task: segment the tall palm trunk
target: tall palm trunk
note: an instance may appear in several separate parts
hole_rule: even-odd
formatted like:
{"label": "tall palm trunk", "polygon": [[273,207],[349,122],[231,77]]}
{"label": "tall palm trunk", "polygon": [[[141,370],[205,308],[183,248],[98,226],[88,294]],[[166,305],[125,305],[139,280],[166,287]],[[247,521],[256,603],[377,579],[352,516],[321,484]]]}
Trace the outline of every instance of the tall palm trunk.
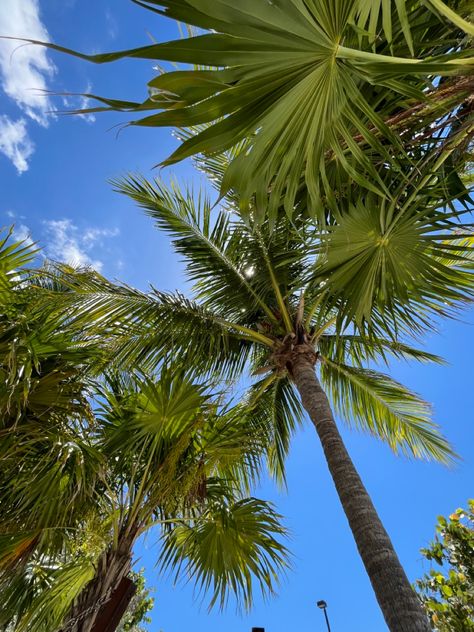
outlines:
{"label": "tall palm trunk", "polygon": [[389,537],[360,478],[339,434],[330,405],[316,375],[314,365],[314,353],[303,345],[296,346],[291,365],[292,376],[304,406],[314,424],[322,445],[332,477],[359,551],[390,632],[429,632],[431,628],[417,596],[410,584],[402,567]]}
{"label": "tall palm trunk", "polygon": [[95,632],[95,627],[104,609],[113,597],[121,582],[129,573],[131,569],[131,560],[132,542],[120,540],[118,547],[111,547],[100,556],[94,577],[84,588],[74,603],[62,627],[60,632]]}

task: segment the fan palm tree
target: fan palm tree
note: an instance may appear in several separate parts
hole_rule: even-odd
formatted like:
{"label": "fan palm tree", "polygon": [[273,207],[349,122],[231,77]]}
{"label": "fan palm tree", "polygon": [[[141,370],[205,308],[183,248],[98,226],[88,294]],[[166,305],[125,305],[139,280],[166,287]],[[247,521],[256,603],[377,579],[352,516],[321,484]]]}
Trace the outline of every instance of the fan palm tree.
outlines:
{"label": "fan palm tree", "polygon": [[[261,449],[256,438],[261,434],[243,409],[230,409],[218,415],[216,405],[210,401],[203,387],[193,383],[181,373],[163,372],[158,381],[136,377],[114,378],[101,393],[102,406],[89,449],[103,468],[98,474],[96,503],[82,508],[84,513],[73,529],[55,526],[57,542],[61,539],[61,548],[53,551],[51,544],[28,552],[28,564],[12,567],[11,560],[5,560],[1,591],[4,607],[0,623],[7,624],[15,621],[14,630],[42,632],[57,630],[72,632],[90,632],[108,613],[130,572],[135,541],[155,526],[162,526],[160,563],[163,570],[170,569],[179,577],[182,570],[204,591],[212,590],[211,607],[218,599],[222,608],[233,591],[245,608],[250,607],[254,581],[259,584],[263,593],[272,593],[279,574],[286,566],[288,554],[278,538],[285,533],[274,510],[265,502],[244,496],[247,479],[246,468],[257,463]],[[38,506],[44,496],[41,483],[32,479],[34,469],[17,475],[17,480],[27,480],[30,490],[20,490],[21,498],[34,497]],[[28,536],[32,525],[16,521],[16,533],[3,535],[5,554],[14,538],[16,545]]]}
{"label": "fan palm tree", "polygon": [[[268,428],[267,452],[270,469],[280,480],[284,479],[284,462],[290,439],[301,418],[300,401],[313,423],[321,441],[327,462],[359,551],[390,630],[400,632],[429,629],[429,624],[400,564],[390,540],[342,441],[328,398],[344,418],[389,443],[394,451],[448,463],[453,457],[453,451],[432,422],[427,404],[400,384],[370,367],[374,361],[387,361],[390,355],[432,362],[440,359],[397,340],[404,331],[419,331],[430,324],[433,315],[445,314],[469,296],[472,249],[462,232],[452,235],[451,221],[437,207],[439,196],[433,186],[415,196],[404,221],[386,224],[394,236],[385,239],[369,205],[354,206],[338,226],[321,237],[313,224],[302,219],[291,224],[281,214],[276,224],[244,222],[226,208],[211,213],[210,201],[162,185],[131,177],[116,186],[137,201],[156,222],[158,227],[172,235],[174,248],[186,260],[188,277],[195,285],[192,300],[180,294],[167,294],[153,288],[146,294],[125,286],[112,283],[94,273],[64,274],[63,281],[69,288],[69,318],[80,327],[87,321],[93,334],[114,329],[113,355],[121,366],[139,366],[146,371],[178,355],[184,365],[225,381],[254,376],[245,401]],[[354,223],[360,233],[354,246],[346,235]],[[327,239],[335,242],[339,249],[327,248]]]}
{"label": "fan palm tree", "polygon": [[458,175],[469,159],[466,150],[474,132],[472,113],[473,70],[472,39],[474,28],[470,3],[464,0],[314,0],[247,0],[236,5],[229,0],[133,0],[137,5],[192,26],[190,37],[114,53],[84,55],[50,43],[45,45],[97,63],[107,63],[126,57],[184,63],[192,67],[165,72],[150,80],[148,98],[143,102],[98,98],[102,105],[87,111],[118,110],[142,116],[130,124],[150,127],[165,126],[184,128],[206,124],[199,134],[188,137],[164,164],[170,164],[194,154],[216,155],[244,141],[247,150],[233,157],[221,182],[221,193],[237,190],[242,214],[256,207],[261,217],[274,217],[283,202],[288,216],[298,212],[302,203],[312,216],[321,218],[328,203],[333,206],[351,183],[377,194],[380,199],[391,199],[383,175],[396,169],[399,179],[407,178],[406,169],[416,166],[417,170],[443,169],[450,190],[462,190]]}
{"label": "fan palm tree", "polygon": [[258,428],[244,407],[231,407],[209,395],[208,390],[193,381],[178,368],[161,371],[161,377],[113,376],[100,386],[98,373],[107,356],[106,343],[80,337],[81,332],[52,317],[42,318],[37,308],[46,293],[63,291],[64,285],[33,272],[26,274],[21,267],[31,262],[34,252],[28,245],[8,242],[8,236],[0,242],[0,349],[1,391],[0,494],[2,509],[0,524],[0,628],[19,632],[90,631],[130,570],[135,540],[156,524],[162,525],[162,567],[178,574],[182,567],[203,591],[212,590],[212,604],[219,600],[222,607],[233,592],[244,607],[249,607],[255,582],[266,593],[272,593],[279,573],[287,564],[287,553],[279,538],[286,533],[271,505],[247,495],[258,471],[264,427]]}
{"label": "fan palm tree", "polygon": [[158,380],[139,378],[115,378],[102,393],[103,406],[98,415],[102,434],[97,447],[111,466],[106,497],[106,511],[112,530],[111,542],[100,555],[93,578],[78,596],[62,627],[67,631],[89,632],[100,617],[102,603],[113,599],[113,592],[129,572],[134,542],[154,525],[162,525],[162,552],[160,561],[163,569],[170,568],[179,576],[182,568],[203,590],[212,590],[211,607],[219,598],[221,606],[225,605],[229,593],[234,591],[245,608],[251,605],[253,580],[260,584],[263,593],[272,592],[278,574],[286,565],[286,551],[276,537],[284,533],[277,515],[268,504],[253,498],[244,498],[240,477],[245,475],[244,467],[258,459],[259,445],[249,437],[249,422],[243,410],[232,410],[219,414],[202,386],[196,385],[180,372],[164,371]]}

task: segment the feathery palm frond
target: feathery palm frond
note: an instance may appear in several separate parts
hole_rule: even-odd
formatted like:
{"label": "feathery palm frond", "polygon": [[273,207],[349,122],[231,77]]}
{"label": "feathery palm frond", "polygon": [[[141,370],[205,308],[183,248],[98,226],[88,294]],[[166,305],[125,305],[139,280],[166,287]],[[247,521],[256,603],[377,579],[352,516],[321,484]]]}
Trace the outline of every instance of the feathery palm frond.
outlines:
{"label": "feathery palm frond", "polygon": [[250,271],[255,262],[245,260],[242,254],[242,237],[239,232],[231,229],[232,219],[228,213],[221,211],[215,219],[211,217],[211,205],[209,199],[200,196],[195,203],[191,192],[182,193],[178,187],[174,185],[170,191],[157,179],[153,184],[142,178],[131,177],[126,180],[115,182],[115,188],[135,200],[156,222],[157,227],[170,233],[174,237],[173,245],[178,254],[183,256],[187,264],[187,273],[190,280],[195,282],[197,299],[211,295],[213,299],[210,307],[239,318],[242,311],[245,310],[245,319],[251,318],[254,311],[262,311],[271,319],[276,319],[265,302],[266,297],[256,292]]}
{"label": "feathery palm frond", "polygon": [[[214,370],[217,362],[222,362],[230,373],[237,372],[243,365],[252,343],[268,345],[272,342],[261,333],[225,319],[179,293],[173,294],[161,292],[153,288],[150,293],[145,293],[127,286],[113,283],[90,271],[76,271],[60,266],[57,272],[64,286],[68,287],[68,292],[48,293],[48,304],[40,306],[40,310],[53,309],[56,313],[64,315],[69,327],[83,331],[84,336],[105,341],[108,349],[108,359],[124,369],[140,366],[143,371],[152,371],[176,351],[180,350],[182,365],[195,366],[201,370]],[[69,308],[65,314],[65,304]]]}
{"label": "feathery palm frond", "polygon": [[268,468],[270,472],[281,485],[286,485],[285,464],[288,454],[292,437],[303,422],[303,412],[301,404],[290,381],[286,375],[269,374],[269,376],[258,381],[249,389],[246,395],[246,403],[249,407],[257,425],[264,429]]}
{"label": "feathery palm frond", "polygon": [[356,426],[386,441],[395,453],[401,452],[405,455],[435,460],[446,463],[451,462],[456,456],[448,442],[439,432],[437,427],[430,419],[430,410],[427,404],[403,386],[384,374],[368,369],[364,369],[337,363],[325,358],[321,364],[321,376],[339,413],[350,423],[354,422]]}
{"label": "feathery palm frond", "polygon": [[323,334],[317,341],[318,350],[323,357],[327,357],[336,362],[344,364],[348,363],[363,368],[369,362],[383,362],[388,365],[391,356],[400,359],[408,360],[412,359],[421,362],[432,362],[444,365],[444,359],[436,355],[421,349],[417,349],[407,344],[374,336],[370,337],[364,337],[359,335],[347,334]]}

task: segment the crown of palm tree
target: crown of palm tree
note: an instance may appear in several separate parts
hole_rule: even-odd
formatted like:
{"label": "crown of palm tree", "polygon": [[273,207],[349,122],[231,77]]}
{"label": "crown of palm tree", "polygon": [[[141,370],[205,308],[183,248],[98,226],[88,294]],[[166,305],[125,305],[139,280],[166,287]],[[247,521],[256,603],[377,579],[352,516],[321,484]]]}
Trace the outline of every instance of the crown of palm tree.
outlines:
{"label": "crown of palm tree", "polygon": [[[146,367],[151,370],[173,356],[204,374],[217,374],[220,380],[233,380],[246,374],[255,380],[246,396],[257,417],[263,415],[273,438],[268,444],[269,463],[274,474],[283,481],[284,462],[291,435],[301,419],[301,410],[287,366],[288,355],[297,343],[311,346],[322,377],[341,416],[388,442],[395,451],[448,462],[454,454],[431,420],[428,405],[400,384],[372,367],[379,361],[386,362],[390,356],[428,361],[441,361],[436,357],[399,341],[398,334],[431,325],[431,316],[442,314],[467,299],[470,290],[471,246],[466,237],[451,234],[450,220],[437,215],[433,209],[411,210],[408,225],[386,222],[397,238],[380,235],[381,229],[364,207],[353,209],[359,215],[356,223],[351,212],[341,219],[340,225],[318,242],[310,222],[279,220],[280,224],[249,225],[227,210],[213,211],[210,202],[202,195],[197,201],[192,193],[135,178],[115,183],[118,189],[135,199],[155,221],[159,228],[172,234],[174,248],[185,259],[188,278],[193,282],[193,299],[152,289],[148,294],[109,282],[95,273],[61,270],[62,282],[72,290],[69,294],[74,321],[114,332],[114,358],[123,365]],[[344,244],[344,230],[350,230],[352,220],[362,236],[350,248]],[[414,254],[402,267],[394,264],[407,248]],[[332,255],[326,240],[339,241],[341,254]],[[443,232],[437,229],[437,220],[446,226]],[[386,294],[379,292],[380,278]]]}

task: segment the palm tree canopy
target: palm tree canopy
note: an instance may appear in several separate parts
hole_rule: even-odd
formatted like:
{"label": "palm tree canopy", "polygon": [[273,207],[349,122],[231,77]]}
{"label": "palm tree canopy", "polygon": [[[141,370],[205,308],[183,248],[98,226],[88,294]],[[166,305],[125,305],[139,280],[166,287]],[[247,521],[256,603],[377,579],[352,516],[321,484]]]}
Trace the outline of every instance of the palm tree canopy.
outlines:
{"label": "palm tree canopy", "polygon": [[165,60],[193,65],[192,69],[170,71],[153,78],[148,84],[149,96],[143,103],[97,97],[102,105],[89,111],[114,110],[146,114],[131,125],[188,128],[201,124],[202,129],[188,137],[164,164],[170,164],[195,154],[217,155],[242,142],[245,150],[234,155],[221,180],[221,195],[237,190],[242,214],[257,209],[258,216],[274,218],[282,204],[289,216],[302,209],[314,217],[324,218],[324,208],[334,208],[354,183],[385,200],[394,199],[386,177],[395,170],[399,179],[409,180],[413,167],[426,173],[441,172],[451,195],[464,193],[459,177],[469,157],[466,151],[474,129],[472,121],[472,38],[474,30],[468,1],[416,0],[251,0],[239,2],[238,6],[227,0],[134,0],[140,6],[198,28],[191,37],[115,53],[85,55],[51,44],[46,45],[101,64],[125,57]]}
{"label": "palm tree canopy", "polygon": [[[70,288],[69,297],[73,321],[80,327],[88,320],[92,332],[115,325],[114,358],[124,366],[138,365],[150,370],[178,354],[186,366],[194,366],[202,374],[226,381],[245,375],[255,376],[245,399],[270,430],[267,455],[271,469],[280,481],[284,481],[284,463],[290,438],[301,419],[301,409],[284,360],[292,342],[303,339],[313,346],[322,378],[341,415],[389,443],[393,449],[413,456],[449,461],[454,454],[431,420],[429,407],[419,397],[384,374],[373,369],[373,362],[386,362],[390,356],[427,361],[440,361],[435,356],[398,341],[399,333],[419,331],[431,324],[432,317],[455,308],[470,296],[472,242],[456,232],[454,241],[449,220],[443,233],[424,236],[423,215],[435,216],[435,209],[420,210],[414,221],[424,256],[412,264],[421,267],[417,285],[408,283],[403,297],[397,299],[390,284],[397,284],[397,274],[411,278],[410,260],[404,270],[393,270],[383,259],[378,274],[387,274],[389,295],[385,302],[375,290],[369,306],[370,320],[359,324],[350,315],[351,295],[340,286],[330,260],[311,223],[302,220],[290,223],[282,216],[272,228],[268,222],[251,226],[224,208],[216,212],[205,198],[135,177],[115,184],[117,188],[136,200],[155,221],[158,227],[172,235],[174,248],[186,261],[188,278],[194,283],[192,298],[153,289],[147,294],[109,281],[92,272],[72,273],[62,269],[62,282]],[[433,287],[435,270],[443,270],[445,285]]]}
{"label": "palm tree canopy", "polygon": [[[266,430],[244,405],[231,406],[176,366],[148,376],[102,371],[112,333],[99,340],[50,311],[46,319],[37,306],[47,296],[64,291],[65,285],[49,271],[25,271],[24,266],[31,263],[35,251],[26,244],[10,243],[8,236],[0,242],[0,277],[2,284],[0,330],[1,409],[0,488],[2,515],[0,526],[0,627],[13,624],[16,631],[50,632],[59,628],[74,601],[94,575],[96,561],[107,547],[115,547],[122,536],[130,534],[132,540],[155,525],[161,526],[163,570],[191,569],[195,584],[223,607],[233,593],[240,607],[249,608],[256,583],[264,594],[271,594],[288,563],[288,553],[282,541],[287,533],[272,505],[248,496],[260,470]],[[206,531],[205,541],[197,535],[191,549],[176,535],[186,529],[187,539]],[[205,549],[211,541],[216,558],[211,560]],[[245,527],[236,541],[236,523]]]}

